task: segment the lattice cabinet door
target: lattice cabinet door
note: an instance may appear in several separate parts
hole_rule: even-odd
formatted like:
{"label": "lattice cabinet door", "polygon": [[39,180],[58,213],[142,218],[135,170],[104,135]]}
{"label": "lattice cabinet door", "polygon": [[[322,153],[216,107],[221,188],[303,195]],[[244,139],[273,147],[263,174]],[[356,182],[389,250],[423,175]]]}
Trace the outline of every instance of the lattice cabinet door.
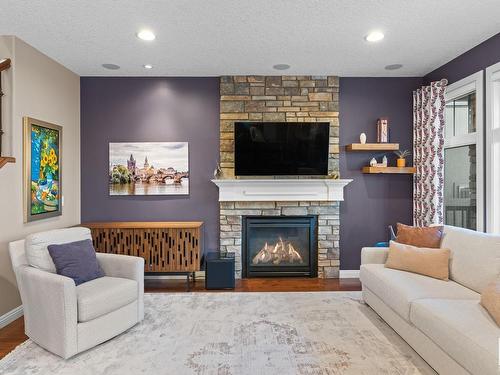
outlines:
{"label": "lattice cabinet door", "polygon": [[174,263],[176,267],[192,272],[199,270],[200,258],[200,252],[201,242],[199,229],[171,229],[172,235],[176,237],[176,243],[172,251],[176,256]]}
{"label": "lattice cabinet door", "polygon": [[201,246],[200,231],[198,228],[188,228],[184,229],[172,228],[156,228],[152,229],[134,229],[134,245],[137,246],[137,254],[145,259],[145,272],[193,272],[200,270],[200,250]]}
{"label": "lattice cabinet door", "polygon": [[133,242],[133,229],[101,228],[92,228],[91,232],[93,240],[93,245],[97,252],[137,256],[137,249]]}

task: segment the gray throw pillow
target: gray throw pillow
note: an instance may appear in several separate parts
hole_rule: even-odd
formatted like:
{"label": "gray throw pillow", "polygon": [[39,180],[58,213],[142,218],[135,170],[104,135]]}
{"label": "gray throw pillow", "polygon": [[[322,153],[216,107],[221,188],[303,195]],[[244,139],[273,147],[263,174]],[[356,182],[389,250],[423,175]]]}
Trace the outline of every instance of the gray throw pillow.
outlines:
{"label": "gray throw pillow", "polygon": [[49,253],[55,265],[57,274],[72,278],[76,285],[104,276],[104,272],[99,265],[96,256],[91,240],[83,240],[74,242],[62,244],[53,244],[48,246]]}

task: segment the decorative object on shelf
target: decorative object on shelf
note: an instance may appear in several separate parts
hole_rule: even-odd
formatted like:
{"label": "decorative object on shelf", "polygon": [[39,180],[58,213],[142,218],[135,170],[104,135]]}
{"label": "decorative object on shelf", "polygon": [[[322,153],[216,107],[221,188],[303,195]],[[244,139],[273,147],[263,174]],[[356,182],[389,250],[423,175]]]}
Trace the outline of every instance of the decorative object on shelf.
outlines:
{"label": "decorative object on shelf", "polygon": [[381,163],[378,163],[376,159],[374,158],[373,157],[370,161],[370,167],[377,167],[381,168],[383,167],[387,167],[387,158],[388,157],[384,156]]}
{"label": "decorative object on shelf", "polygon": [[213,175],[214,179],[218,179],[222,177],[222,169],[220,163],[221,162],[216,162],[216,167],[213,173]]}
{"label": "decorative object on shelf", "polygon": [[11,65],[11,61],[9,58],[5,58],[1,60],[0,61],[0,158],[2,155],[2,136],[4,132],[3,133],[2,120],[2,104],[1,102],[4,95],[1,84],[1,73],[5,70],[9,69]]}
{"label": "decorative object on shelf", "polygon": [[389,141],[389,131],[388,118],[386,117],[382,117],[377,120],[377,142],[380,143],[388,143]]}
{"label": "decorative object on shelf", "polygon": [[397,161],[397,167],[401,167],[402,168],[406,166],[406,157],[410,156],[411,154],[409,150],[406,150],[400,151],[399,150],[394,152],[398,157],[396,163]]}
{"label": "decorative object on shelf", "polygon": [[340,178],[339,174],[336,172],[330,172],[327,177],[327,178],[331,179],[335,179],[336,180]]}
{"label": "decorative object on shelf", "polygon": [[61,187],[62,173],[61,169],[62,157],[62,127],[57,125],[27,117],[24,117],[24,141],[23,145],[24,161],[24,183],[26,202],[25,213],[24,218],[25,222],[29,222],[50,217],[58,216],[62,214],[62,191]]}
{"label": "decorative object on shelf", "polygon": [[189,175],[188,142],[137,142],[133,143],[109,143],[109,195],[189,195]]}
{"label": "decorative object on shelf", "polygon": [[359,139],[360,139],[360,143],[362,144],[366,144],[366,135],[365,133],[361,133]]}

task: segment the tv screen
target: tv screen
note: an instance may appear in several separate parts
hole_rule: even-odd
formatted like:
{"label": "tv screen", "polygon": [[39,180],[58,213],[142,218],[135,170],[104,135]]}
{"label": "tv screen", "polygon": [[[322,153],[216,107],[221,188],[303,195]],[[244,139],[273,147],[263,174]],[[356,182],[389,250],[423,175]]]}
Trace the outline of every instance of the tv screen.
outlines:
{"label": "tv screen", "polygon": [[297,123],[275,122],[235,122],[235,174],[239,176],[300,175],[326,175],[328,171],[329,123]]}

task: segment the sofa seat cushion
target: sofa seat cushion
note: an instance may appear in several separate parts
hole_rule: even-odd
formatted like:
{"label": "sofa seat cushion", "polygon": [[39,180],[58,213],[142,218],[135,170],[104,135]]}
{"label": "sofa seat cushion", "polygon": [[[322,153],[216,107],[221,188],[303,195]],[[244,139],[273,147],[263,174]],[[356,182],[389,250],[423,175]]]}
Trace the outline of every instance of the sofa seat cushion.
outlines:
{"label": "sofa seat cushion", "polygon": [[497,374],[498,368],[498,342],[500,335],[500,330],[484,308],[480,304],[478,300],[436,299],[422,299],[412,303],[410,318],[412,323],[436,344],[467,370],[473,374]]}
{"label": "sofa seat cushion", "polygon": [[480,296],[479,294],[452,281],[446,281],[435,279],[430,277],[403,271],[387,268],[382,264],[363,264],[360,270],[360,279],[364,287],[366,287],[375,294],[397,313],[403,318],[409,321],[411,303],[417,299],[428,298],[471,299],[479,302]]}
{"label": "sofa seat cushion", "polygon": [[84,322],[89,321],[118,309],[136,300],[138,295],[138,283],[134,280],[119,278],[105,276],[76,286],[77,294],[78,322]]}

